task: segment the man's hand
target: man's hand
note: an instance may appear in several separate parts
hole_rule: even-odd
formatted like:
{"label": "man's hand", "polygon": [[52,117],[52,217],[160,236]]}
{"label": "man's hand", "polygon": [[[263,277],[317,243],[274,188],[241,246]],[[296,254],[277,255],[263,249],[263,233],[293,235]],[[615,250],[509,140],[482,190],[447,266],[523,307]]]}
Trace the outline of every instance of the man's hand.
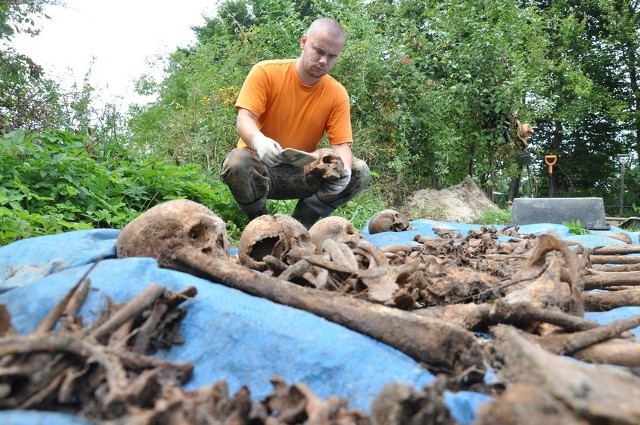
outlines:
{"label": "man's hand", "polygon": [[267,166],[272,167],[278,165],[281,161],[281,156],[282,148],[279,143],[259,132],[254,137],[251,144],[253,149]]}
{"label": "man's hand", "polygon": [[349,183],[351,179],[351,169],[345,168],[345,173],[338,181],[328,183],[326,188],[322,190],[323,193],[329,195],[336,195],[342,192],[346,188]]}

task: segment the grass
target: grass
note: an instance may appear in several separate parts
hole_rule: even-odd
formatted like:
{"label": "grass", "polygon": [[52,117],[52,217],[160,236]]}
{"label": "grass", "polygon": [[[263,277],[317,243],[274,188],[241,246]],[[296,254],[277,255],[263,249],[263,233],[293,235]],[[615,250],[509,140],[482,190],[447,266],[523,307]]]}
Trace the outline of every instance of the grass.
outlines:
{"label": "grass", "polygon": [[492,224],[507,225],[511,223],[511,209],[500,209],[498,210],[486,210],[479,213],[474,219],[474,224],[480,224],[487,225]]}

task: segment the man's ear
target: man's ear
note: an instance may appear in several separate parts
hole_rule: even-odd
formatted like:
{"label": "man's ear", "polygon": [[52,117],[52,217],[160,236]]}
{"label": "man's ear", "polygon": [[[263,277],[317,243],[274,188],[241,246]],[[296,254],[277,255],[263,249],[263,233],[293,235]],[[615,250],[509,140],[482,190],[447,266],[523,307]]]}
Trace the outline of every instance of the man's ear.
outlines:
{"label": "man's ear", "polygon": [[302,35],[300,41],[300,45],[301,49],[303,49],[308,39],[306,35]]}

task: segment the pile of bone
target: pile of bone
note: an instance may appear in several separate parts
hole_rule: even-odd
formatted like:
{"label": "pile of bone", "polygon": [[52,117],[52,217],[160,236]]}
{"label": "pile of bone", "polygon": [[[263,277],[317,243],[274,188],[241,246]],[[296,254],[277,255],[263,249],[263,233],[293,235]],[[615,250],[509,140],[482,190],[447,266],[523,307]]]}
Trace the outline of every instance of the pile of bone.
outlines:
{"label": "pile of bone", "polygon": [[[169,219],[172,224],[168,230],[142,216],[122,231],[123,240],[118,240],[118,255],[133,255],[134,246],[151,256],[158,255],[158,247],[182,246],[182,269],[194,269],[218,282],[281,301],[295,303],[294,307],[306,306],[324,317],[381,340],[415,358],[445,381],[441,386],[451,390],[469,389],[494,395],[496,401],[481,410],[477,423],[640,423],[640,405],[628,401],[639,396],[640,379],[632,372],[640,367],[640,344],[629,331],[640,325],[640,315],[601,326],[584,318],[584,311],[602,311],[628,305],[640,305],[638,263],[629,264],[627,254],[640,252],[639,246],[586,249],[550,234],[541,236],[519,235],[516,230],[484,227],[463,237],[454,231],[434,229],[439,238],[415,237],[416,246],[393,246],[380,249],[367,242],[348,221],[335,216],[322,219],[308,231],[293,218],[281,214],[261,216],[248,224],[240,239],[237,258],[230,256],[223,223],[214,213],[191,210],[186,215]],[[384,423],[419,423],[418,408],[411,400],[430,399],[431,390],[413,391],[399,385],[387,399],[396,401],[397,418]],[[222,265],[238,262],[241,268],[263,272],[250,279],[239,269]],[[488,369],[496,372],[495,382],[487,383],[482,380]],[[208,268],[203,254],[221,261]],[[342,302],[327,295],[339,295],[358,302]],[[616,365],[622,368],[616,369],[586,363]],[[313,304],[302,302],[310,295],[315,296]],[[286,282],[272,294],[267,289]],[[566,356],[582,360],[582,364],[566,360]],[[372,309],[367,305],[378,305],[386,309]],[[319,312],[321,304],[331,311]],[[170,216],[161,214],[155,216],[168,220]],[[143,247],[155,243],[150,252]],[[390,231],[403,231],[384,225]]]}
{"label": "pile of bone", "polygon": [[249,388],[243,387],[230,397],[225,380],[193,391],[185,391],[180,386],[190,380],[193,368],[191,363],[170,362],[150,355],[155,351],[182,342],[177,329],[185,312],[177,306],[196,295],[196,288],[190,287],[181,292],[171,292],[152,284],[137,297],[120,306],[108,303],[108,309],[100,313],[100,321],[83,327],[82,318],[77,312],[90,289],[88,279],[75,286],[29,336],[16,335],[6,306],[0,304],[0,410],[12,409],[67,412],[77,414],[96,423],[156,424],[217,424],[228,423],[275,424],[308,423],[323,424],[336,423],[355,425],[368,423],[365,414],[347,408],[347,400],[336,397],[321,399],[302,383],[288,385],[277,377],[272,378],[273,392],[261,401],[252,400]]}

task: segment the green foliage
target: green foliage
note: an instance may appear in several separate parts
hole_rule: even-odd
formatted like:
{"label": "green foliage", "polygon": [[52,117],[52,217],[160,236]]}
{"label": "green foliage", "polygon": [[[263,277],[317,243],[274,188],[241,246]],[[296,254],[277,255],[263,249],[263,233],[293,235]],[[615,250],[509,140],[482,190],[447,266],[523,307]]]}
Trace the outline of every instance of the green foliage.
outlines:
{"label": "green foliage", "polygon": [[[571,191],[577,192],[594,189],[598,196],[606,197],[615,191],[616,154],[633,152],[640,153],[639,139],[640,119],[635,106],[639,101],[637,56],[640,48],[637,35],[640,30],[640,5],[636,2],[622,2],[603,0],[581,2],[565,1],[552,2],[542,11],[549,24],[548,38],[552,46],[548,54],[554,64],[550,78],[549,91],[539,94],[547,99],[548,110],[537,119],[537,138],[541,152],[559,155],[559,172],[555,177],[557,189],[562,192]],[[540,175],[547,170],[541,169]]]}
{"label": "green foliage", "polygon": [[[627,170],[625,174],[625,191],[623,199],[623,203],[625,210],[632,215],[639,216],[639,211],[632,206],[640,206],[640,167],[636,166],[630,170]],[[619,204],[619,196],[618,199],[618,206]]]}
{"label": "green foliage", "polygon": [[39,16],[43,16],[43,6],[50,4],[59,4],[59,0],[31,0],[22,2],[18,1],[6,1],[0,2],[0,40],[6,39],[10,39],[17,33],[26,33],[35,35],[39,32],[35,25],[34,19]]}
{"label": "green foliage", "polygon": [[0,50],[0,133],[11,131],[22,126],[37,129],[43,129],[50,126],[55,127],[61,124],[62,108],[58,108],[59,102],[59,90],[57,84],[49,80],[43,78],[43,70],[29,58],[16,52],[10,48]]}
{"label": "green foliage", "polygon": [[405,1],[395,2],[375,1],[370,4],[369,10],[377,27],[367,38],[382,34],[387,41],[371,50],[378,53],[378,65],[368,75],[369,92],[375,104],[366,109],[368,134],[379,139],[371,144],[379,147],[375,153],[386,153],[381,164],[372,163],[375,168],[391,165],[393,171],[413,170],[407,177],[412,187],[457,184],[468,174],[481,176],[480,180],[496,185],[491,180],[502,159],[512,160],[517,151],[500,150],[510,113],[519,109],[522,116],[533,112],[525,102],[528,93],[534,92],[544,83],[543,73],[547,65],[544,55],[545,42],[535,12],[510,1],[484,2],[421,2]]}
{"label": "green foliage", "polygon": [[[504,192],[524,170],[516,164],[521,148],[510,120],[516,110],[521,121],[533,123],[536,133],[528,142],[533,157],[531,185],[536,184],[536,194],[544,196],[549,180],[542,156],[555,153],[559,159],[554,176],[558,184],[557,196],[602,196],[608,211],[617,210],[619,177],[616,153],[640,152],[639,79],[637,61],[639,46],[640,16],[639,3],[604,0],[540,2],[482,1],[343,0],[222,0],[215,15],[194,30],[199,40],[195,46],[177,49],[168,60],[166,78],[160,81],[142,75],[136,87],[141,94],[157,96],[157,102],[133,106],[126,116],[108,104],[102,112],[93,108],[93,90],[86,77],[83,85],[66,94],[42,76],[42,70],[28,58],[10,49],[0,50],[0,134],[4,133],[0,154],[0,243],[23,237],[89,227],[120,227],[148,207],[167,199],[184,196],[207,205],[227,221],[232,240],[236,239],[247,221],[218,177],[220,163],[237,142],[234,103],[248,70],[261,59],[293,58],[299,54],[299,37],[315,17],[336,17],[347,31],[347,44],[332,74],[350,91],[355,155],[369,163],[374,178],[370,188],[336,212],[360,227],[379,209],[397,206],[418,189],[448,187],[471,175],[484,189]],[[26,4],[0,3],[0,40],[8,40],[17,31],[36,32],[32,21],[50,1],[38,0]],[[640,206],[638,168],[628,167],[624,206]],[[509,220],[507,211],[481,214],[476,221],[494,225]],[[272,201],[269,206],[272,212],[292,213],[295,201]]]}
{"label": "green foliage", "polygon": [[474,218],[473,222],[479,224],[496,224],[507,225],[511,223],[512,218],[510,209],[500,209],[498,210],[486,210],[481,212]]}
{"label": "green foliage", "polygon": [[44,5],[59,4],[57,0],[34,0],[27,2],[0,2],[0,134],[14,130],[22,127],[40,130],[49,127],[55,128],[60,126],[64,123],[65,112],[61,102],[61,96],[58,84],[51,80],[44,78],[45,73],[42,67],[26,56],[17,51],[8,44],[15,34],[20,33],[36,36],[39,32],[34,20],[39,17],[45,17],[43,9]]}
{"label": "green foliage", "polygon": [[568,228],[570,234],[579,235],[584,235],[589,234],[588,230],[584,228],[579,220],[576,220],[572,221],[562,222],[562,224]]}
{"label": "green foliage", "polygon": [[0,244],[32,236],[56,233],[72,230],[92,228],[121,228],[142,212],[154,205],[170,199],[185,198],[204,204],[222,217],[237,218],[237,213],[225,186],[221,183],[207,178],[200,168],[193,164],[180,167],[152,158],[130,158],[123,148],[104,159],[104,155],[91,153],[87,149],[86,138],[61,131],[50,130],[39,133],[35,133],[19,130],[5,135],[0,140],[0,179],[2,190],[0,194]]}

